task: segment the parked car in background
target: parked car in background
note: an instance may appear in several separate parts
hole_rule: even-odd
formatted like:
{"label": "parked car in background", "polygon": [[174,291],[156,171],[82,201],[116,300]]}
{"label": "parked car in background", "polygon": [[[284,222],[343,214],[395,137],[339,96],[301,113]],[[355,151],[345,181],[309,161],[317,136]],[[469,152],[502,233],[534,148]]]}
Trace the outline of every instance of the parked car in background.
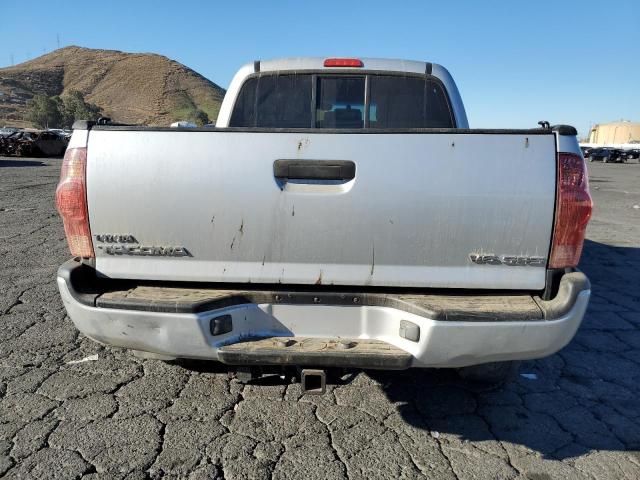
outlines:
{"label": "parked car in background", "polygon": [[179,121],[171,123],[170,127],[173,128],[197,128],[197,126],[195,123],[187,121]]}
{"label": "parked car in background", "polygon": [[635,149],[630,149],[624,150],[624,156],[626,160],[636,159],[640,159],[640,148],[633,148]]}
{"label": "parked car in background", "polygon": [[44,130],[46,131],[25,129],[26,130],[17,130],[7,135],[0,136],[0,155],[11,155],[25,157],[33,156],[36,157],[63,157],[70,138],[60,133],[54,131]]}
{"label": "parked car in background", "polygon": [[72,130],[64,129],[48,129],[47,131],[55,134],[63,138],[68,139],[70,138],[72,134]]}
{"label": "parked car in background", "polygon": [[613,148],[604,147],[600,148],[594,148],[590,150],[588,154],[588,158],[590,162],[597,161],[602,161],[603,163],[616,162],[622,163],[626,160],[622,150]]}
{"label": "parked car in background", "polygon": [[17,128],[5,126],[6,127],[0,128],[0,136],[8,136],[21,130]]}
{"label": "parked car in background", "polygon": [[582,153],[584,158],[587,159],[592,148],[590,147],[582,147],[581,145],[580,149]]}

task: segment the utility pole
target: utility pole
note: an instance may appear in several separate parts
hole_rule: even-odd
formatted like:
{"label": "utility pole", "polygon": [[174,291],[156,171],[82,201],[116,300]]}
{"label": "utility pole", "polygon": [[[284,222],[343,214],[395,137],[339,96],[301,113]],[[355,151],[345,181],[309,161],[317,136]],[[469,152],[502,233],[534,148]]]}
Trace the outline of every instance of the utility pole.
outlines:
{"label": "utility pole", "polygon": [[60,47],[60,36],[58,32],[56,35],[57,45],[58,50]]}
{"label": "utility pole", "polygon": [[10,55],[10,63],[12,67],[14,64],[14,57],[13,53],[11,54]]}

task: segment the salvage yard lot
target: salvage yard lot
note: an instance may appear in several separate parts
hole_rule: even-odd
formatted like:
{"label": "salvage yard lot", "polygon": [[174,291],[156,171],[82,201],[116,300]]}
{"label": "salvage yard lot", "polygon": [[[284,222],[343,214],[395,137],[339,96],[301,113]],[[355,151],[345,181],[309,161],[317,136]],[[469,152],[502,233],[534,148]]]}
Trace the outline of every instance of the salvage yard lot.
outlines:
{"label": "salvage yard lot", "polygon": [[[555,478],[640,479],[640,219],[640,164],[589,164],[592,194],[596,205],[581,265],[592,281],[593,293],[588,314],[575,340],[560,353],[546,359],[522,363],[518,379],[500,391],[478,392],[457,381],[450,371],[355,372],[323,396],[301,396],[299,385],[282,385],[275,381],[256,386],[244,386],[229,379],[224,368],[211,363],[168,363],[137,359],[127,352],[98,345],[78,334],[65,313],[55,285],[55,270],[69,256],[63,232],[53,201],[61,160],[0,158],[0,477],[15,478],[162,478],[438,478],[517,478],[539,480]],[[97,354],[97,360],[70,363]]]}

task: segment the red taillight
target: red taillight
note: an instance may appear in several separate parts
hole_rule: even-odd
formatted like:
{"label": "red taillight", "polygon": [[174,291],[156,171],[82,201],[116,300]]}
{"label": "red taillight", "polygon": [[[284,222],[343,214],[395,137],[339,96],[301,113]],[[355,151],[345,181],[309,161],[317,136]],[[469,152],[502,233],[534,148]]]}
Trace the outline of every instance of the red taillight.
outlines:
{"label": "red taillight", "polygon": [[588,176],[584,160],[580,155],[568,153],[558,153],[558,181],[556,203],[556,215],[549,267],[558,269],[577,266],[581,256],[587,225],[591,216],[593,204],[589,191]]}
{"label": "red taillight", "polygon": [[324,67],[363,67],[363,63],[360,59],[350,58],[329,58],[324,60]]}
{"label": "red taillight", "polygon": [[58,211],[62,218],[68,245],[73,256],[90,258],[95,256],[92,243],[87,206],[86,171],[87,148],[69,148],[66,152],[62,164],[60,180],[56,190],[56,204]]}

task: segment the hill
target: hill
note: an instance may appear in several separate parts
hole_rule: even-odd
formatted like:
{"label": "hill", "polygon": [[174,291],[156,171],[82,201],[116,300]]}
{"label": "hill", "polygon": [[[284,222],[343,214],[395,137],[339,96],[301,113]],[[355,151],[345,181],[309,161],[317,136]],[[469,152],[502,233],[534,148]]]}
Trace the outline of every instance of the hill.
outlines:
{"label": "hill", "polygon": [[74,89],[83,93],[86,101],[97,105],[105,115],[118,122],[166,126],[173,121],[180,120],[191,110],[200,109],[206,112],[211,120],[215,121],[225,90],[196,72],[177,62],[161,55],[144,53],[127,53],[110,50],[100,50],[69,46],[17,65],[0,69],[0,125],[28,126],[24,120],[26,104],[35,94],[61,95]]}

